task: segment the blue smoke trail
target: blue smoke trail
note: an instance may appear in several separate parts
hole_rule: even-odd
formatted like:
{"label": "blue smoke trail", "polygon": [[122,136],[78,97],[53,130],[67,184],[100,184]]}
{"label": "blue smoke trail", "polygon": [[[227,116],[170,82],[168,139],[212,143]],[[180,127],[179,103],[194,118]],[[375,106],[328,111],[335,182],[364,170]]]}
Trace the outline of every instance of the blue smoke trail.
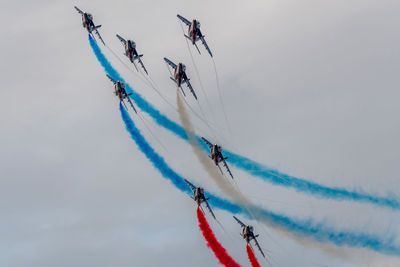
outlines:
{"label": "blue smoke trail", "polygon": [[[238,168],[242,169],[254,176],[260,177],[264,180],[276,185],[292,188],[299,192],[308,193],[317,196],[331,199],[342,200],[349,200],[369,203],[380,206],[387,207],[394,209],[400,209],[400,204],[398,200],[393,198],[375,196],[360,192],[354,191],[349,191],[345,189],[328,187],[309,181],[284,174],[269,168],[262,164],[256,162],[250,159],[225,150],[225,154],[228,158],[227,161]],[[147,113],[161,126],[169,130],[184,140],[189,141],[184,129],[178,124],[172,121],[162,114],[126,83],[126,88],[129,93],[132,93],[131,97],[142,110]],[[89,34],[89,42],[98,60],[104,69],[106,73],[116,80],[125,81],[113,67],[101,51],[94,39]],[[199,137],[198,138],[205,151],[209,149]]]}
{"label": "blue smoke trail", "polygon": [[[340,246],[347,245],[347,246],[368,248],[375,251],[391,255],[400,255],[400,248],[393,244],[393,237],[386,241],[382,240],[375,236],[364,234],[358,234],[350,232],[337,232],[327,227],[320,223],[318,224],[313,223],[312,220],[296,221],[288,217],[265,210],[266,209],[256,208],[255,212],[261,216],[260,220],[265,220],[275,225],[291,232],[299,236],[309,236],[320,242],[330,242]],[[176,173],[154,149],[150,145],[141,134],[128,113],[120,102],[120,108],[121,116],[125,124],[127,130],[139,148],[154,166],[162,175],[165,178],[169,180],[180,190],[185,193],[192,194],[191,190],[185,182],[183,177]],[[213,206],[231,213],[236,214],[240,213],[248,217],[252,217],[247,211],[236,204],[212,194],[206,194],[210,198],[209,203]]]}
{"label": "blue smoke trail", "polygon": [[154,167],[160,171],[163,176],[168,178],[178,189],[186,193],[191,194],[192,192],[190,188],[187,184],[182,177],[172,170],[162,157],[155,152],[155,151],[145,139],[137,128],[127,112],[120,102],[120,109],[122,118],[126,126],[126,128],[131,135],[132,139],[135,141],[139,148],[146,156],[154,166]]}
{"label": "blue smoke trail", "polygon": [[349,191],[345,189],[328,187],[281,173],[278,171],[267,167],[248,158],[225,151],[225,153],[228,158],[230,163],[236,164],[240,164],[249,174],[267,179],[272,183],[282,185],[288,187],[295,188],[297,191],[310,193],[315,195],[338,200],[351,200],[370,203],[380,206],[385,206],[394,209],[400,209],[400,203],[396,199],[385,197],[379,197],[354,191]]}

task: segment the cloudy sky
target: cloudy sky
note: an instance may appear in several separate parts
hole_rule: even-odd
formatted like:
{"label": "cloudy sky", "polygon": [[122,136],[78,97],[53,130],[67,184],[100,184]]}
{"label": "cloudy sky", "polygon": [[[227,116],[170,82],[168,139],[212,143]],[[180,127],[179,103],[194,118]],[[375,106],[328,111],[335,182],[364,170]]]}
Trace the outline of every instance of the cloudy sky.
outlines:
{"label": "cloudy sky", "polygon": [[[399,15],[400,2],[396,0],[278,1],[179,1],[30,1],[18,2],[5,0],[0,10],[1,36],[0,42],[2,87],[0,91],[0,266],[218,266],[217,261],[206,245],[197,225],[194,202],[160,175],[137,148],[124,127],[112,86],[90,48],[79,14],[73,9],[74,5],[93,14],[95,23],[102,24],[101,33],[110,50],[102,46],[104,52],[125,79],[148,100],[174,121],[179,121],[178,114],[134,73],[129,71],[110,51],[122,56],[123,49],[115,34],[134,39],[150,74],[164,96],[175,106],[175,89],[162,58],[185,62],[206,117],[213,126],[214,133],[191,113],[197,131],[217,141],[230,150],[293,175],[325,185],[361,190],[374,194],[399,196],[400,123],[399,86],[400,52]],[[400,217],[398,212],[365,204],[320,199],[264,182],[232,167],[236,183],[249,198],[272,211],[301,219],[312,218],[335,229],[376,234],[383,237],[394,236],[397,245]],[[305,245],[257,222],[252,222],[260,235],[259,240],[272,266],[400,266],[398,258],[359,249],[340,248],[316,243]],[[217,193],[218,189],[197,161],[189,145],[155,124],[148,115],[142,114],[146,123],[162,144],[147,132],[142,121],[132,114],[146,138],[177,172]],[[200,20],[203,33],[214,54],[230,128],[226,126],[216,86],[213,62],[200,46],[201,56],[191,47],[200,76],[198,80],[176,13]],[[215,210],[225,229],[210,220],[211,225],[220,241],[241,264],[249,267],[244,242],[239,235],[240,228],[225,211]],[[187,101],[200,113],[193,99],[188,95]]]}

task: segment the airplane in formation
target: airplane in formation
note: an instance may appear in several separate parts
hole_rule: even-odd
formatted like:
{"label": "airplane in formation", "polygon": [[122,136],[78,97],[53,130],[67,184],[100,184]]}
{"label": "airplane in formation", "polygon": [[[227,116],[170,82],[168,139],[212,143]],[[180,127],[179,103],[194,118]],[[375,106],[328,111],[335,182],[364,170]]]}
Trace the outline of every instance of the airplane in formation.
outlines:
{"label": "airplane in formation", "polygon": [[170,77],[170,79],[174,81],[181,90],[184,96],[186,96],[183,90],[182,85],[183,83],[187,83],[186,84],[197,101],[197,97],[195,92],[192,86],[189,81],[190,81],[185,71],[186,70],[186,66],[180,62],[178,65],[177,65],[170,60],[168,58],[164,57],[165,62],[174,69],[174,77]]}
{"label": "airplane in formation", "polygon": [[184,34],[185,37],[190,40],[192,44],[196,47],[197,51],[201,54],[199,49],[196,43],[199,40],[201,40],[204,46],[210,55],[212,57],[213,57],[212,53],[205,40],[205,36],[201,33],[200,28],[200,22],[194,18],[191,22],[182,16],[178,14],[177,17],[184,23],[188,26],[188,35]]}
{"label": "airplane in formation", "polygon": [[210,198],[206,198],[204,194],[204,189],[200,187],[196,187],[191,183],[188,180],[184,179],[185,181],[192,190],[193,192],[193,197],[190,197],[197,203],[198,207],[199,207],[203,210],[202,206],[200,205],[204,202],[207,208],[215,220],[216,218],[210,206],[207,201]]}
{"label": "airplane in formation", "polygon": [[135,63],[135,60],[138,60],[139,63],[142,67],[144,71],[145,71],[147,75],[148,73],[141,59],[141,56],[142,58],[143,54],[138,54],[136,47],[136,43],[134,41],[130,40],[126,40],[119,35],[117,33],[116,36],[123,44],[125,49],[125,55],[128,57],[135,67],[138,72],[138,69]]}
{"label": "airplane in formation", "polygon": [[124,101],[125,99],[128,101],[135,112],[136,114],[137,112],[130,98],[128,97],[133,94],[131,93],[127,93],[126,89],[125,88],[125,83],[120,81],[117,81],[112,78],[107,74],[105,75],[114,83],[115,95],[119,97],[120,101],[122,102],[126,109],[127,109],[127,107]]}
{"label": "airplane in formation", "polygon": [[211,148],[210,154],[209,158],[210,157],[221,172],[222,175],[223,173],[219,165],[219,163],[223,162],[223,164],[227,171],[233,180],[233,176],[226,162],[227,157],[224,157],[222,153],[222,147],[216,144],[213,144],[205,138],[203,137],[201,137],[204,142]]}
{"label": "airplane in formation", "polygon": [[241,236],[246,240],[247,244],[250,244],[250,241],[253,240],[255,241],[255,244],[264,258],[265,258],[264,252],[262,250],[256,238],[260,235],[256,234],[258,235],[254,235],[254,230],[253,226],[247,225],[245,224],[236,217],[234,216],[232,217],[241,225],[242,229],[242,231]]}
{"label": "airplane in formation", "polygon": [[97,25],[96,27],[93,21],[93,17],[90,13],[84,12],[77,7],[75,6],[73,7],[81,14],[82,18],[82,24],[85,29],[86,27],[86,29],[91,36],[94,37],[92,33],[94,31],[103,44],[104,46],[105,44],[99,32],[98,33],[98,28],[102,27],[100,26],[102,25]]}

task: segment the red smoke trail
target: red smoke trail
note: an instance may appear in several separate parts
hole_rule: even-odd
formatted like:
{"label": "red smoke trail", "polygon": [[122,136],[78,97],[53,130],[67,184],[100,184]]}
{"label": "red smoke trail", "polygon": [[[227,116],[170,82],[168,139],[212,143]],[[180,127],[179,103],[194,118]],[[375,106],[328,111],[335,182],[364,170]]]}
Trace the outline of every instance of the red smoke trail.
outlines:
{"label": "red smoke trail", "polygon": [[261,267],[251,247],[248,243],[247,245],[247,251],[248,257],[251,263],[252,267]]}
{"label": "red smoke trail", "polygon": [[230,267],[233,266],[240,266],[226,251],[224,247],[220,244],[216,238],[205,217],[201,209],[198,207],[197,211],[197,215],[199,223],[199,226],[203,234],[203,235],[207,242],[207,246],[212,250],[219,261],[222,265]]}

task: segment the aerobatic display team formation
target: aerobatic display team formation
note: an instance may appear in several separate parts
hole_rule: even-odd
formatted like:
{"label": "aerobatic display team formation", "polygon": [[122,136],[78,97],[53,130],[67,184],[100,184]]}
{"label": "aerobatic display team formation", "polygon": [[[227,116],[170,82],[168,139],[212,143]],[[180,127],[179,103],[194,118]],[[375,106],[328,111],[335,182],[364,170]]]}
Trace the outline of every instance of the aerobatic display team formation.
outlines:
{"label": "aerobatic display team formation", "polygon": [[[243,239],[250,266],[262,266],[257,257],[264,259],[267,266],[272,265],[268,258],[268,237],[256,233],[261,231],[253,227],[251,221],[270,227],[291,239],[309,244],[322,243],[335,248],[344,247],[359,249],[360,248],[387,255],[400,255],[400,246],[393,237],[375,235],[368,232],[334,229],[322,221],[302,220],[269,210],[256,204],[235,185],[235,180],[240,179],[235,172],[235,168],[245,172],[253,177],[274,185],[290,188],[298,192],[319,198],[334,200],[360,202],[380,208],[400,210],[400,202],[396,197],[380,195],[338,187],[330,187],[283,173],[244,156],[225,149],[211,137],[197,134],[190,118],[189,109],[193,111],[187,100],[198,102],[197,88],[191,82],[186,66],[181,62],[165,57],[163,59],[170,73],[170,78],[176,87],[176,108],[180,122],[178,123],[170,119],[137,92],[119,73],[111,64],[100,47],[109,48],[99,32],[101,25],[95,25],[93,16],[75,6],[76,11],[81,15],[83,27],[87,30],[90,45],[94,54],[114,87],[114,94],[119,98],[119,108],[124,126],[133,141],[162,177],[168,180],[180,191],[186,194],[195,202],[199,227],[209,248],[211,249],[219,263],[225,266],[240,266],[219,241],[207,221],[206,215],[219,224],[223,225],[218,219],[218,209],[232,214],[232,220],[237,223],[237,231]],[[201,166],[220,190],[219,195],[209,191],[205,187],[195,183],[188,177],[184,177],[174,170],[160,154],[148,142],[135,122],[136,118],[141,120],[156,140],[162,145],[155,133],[150,130],[144,122],[143,112],[152,118],[156,124],[188,143],[197,159]],[[115,34],[123,46],[123,54],[128,58],[130,70],[140,74],[150,87],[163,97],[151,77],[151,69],[146,68],[146,58],[140,51],[135,42],[128,37]],[[195,19],[189,20],[178,13],[177,21],[187,28],[181,41],[193,46],[201,56],[208,57],[214,61],[212,50],[208,45],[204,35],[200,28],[200,22]],[[223,105],[220,105],[228,125],[229,125]],[[207,124],[207,120],[204,116],[196,115]],[[112,52],[120,61],[127,60]],[[218,78],[216,78],[217,87],[219,91]],[[221,93],[218,92],[221,101]],[[215,71],[218,76],[214,62]]]}

